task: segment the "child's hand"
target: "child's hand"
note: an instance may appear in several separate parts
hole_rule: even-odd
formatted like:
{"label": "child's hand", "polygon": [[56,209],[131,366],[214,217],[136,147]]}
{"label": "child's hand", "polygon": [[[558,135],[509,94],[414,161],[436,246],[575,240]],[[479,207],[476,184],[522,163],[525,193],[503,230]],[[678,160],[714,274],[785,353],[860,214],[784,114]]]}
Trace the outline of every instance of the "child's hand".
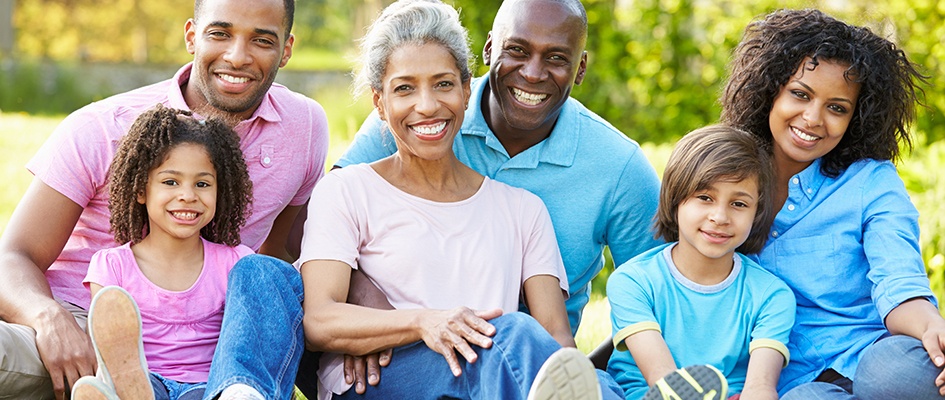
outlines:
{"label": "child's hand", "polygon": [[[945,320],[941,319],[937,319],[929,323],[921,338],[924,347],[928,353],[932,361],[937,367],[942,368],[945,364],[945,352],[942,351],[945,349]],[[941,395],[945,396],[945,370],[936,377],[935,383],[938,388]]]}

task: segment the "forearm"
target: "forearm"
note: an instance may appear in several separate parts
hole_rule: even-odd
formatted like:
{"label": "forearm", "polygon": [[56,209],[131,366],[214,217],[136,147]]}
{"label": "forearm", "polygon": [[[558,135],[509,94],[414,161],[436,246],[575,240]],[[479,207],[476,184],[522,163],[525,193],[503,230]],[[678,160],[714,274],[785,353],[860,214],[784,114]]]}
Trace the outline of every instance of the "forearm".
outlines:
{"label": "forearm", "polygon": [[51,290],[43,272],[27,258],[5,250],[0,258],[0,276],[4,277],[0,281],[0,319],[9,322],[34,327],[39,320],[53,318],[65,311],[53,297]]}
{"label": "forearm", "polygon": [[907,335],[921,340],[924,333],[928,331],[930,326],[934,324],[939,325],[945,325],[945,322],[934,305],[924,298],[914,298],[902,303],[891,311],[887,316],[885,321],[889,333]]}
{"label": "forearm", "polygon": [[258,251],[259,254],[263,254],[278,258],[290,263],[294,262],[297,257],[293,256],[288,249],[293,246],[290,242],[290,236],[298,214],[303,206],[287,206],[275,219],[269,234]]}
{"label": "forearm", "polygon": [[356,269],[351,272],[350,285],[346,303],[377,309],[386,310],[390,310],[394,308],[390,303],[388,299],[360,269]]}
{"label": "forearm", "polygon": [[343,303],[332,303],[320,306],[311,311],[306,311],[304,322],[306,341],[309,350],[334,352],[355,355],[364,355],[422,340],[418,319],[429,310],[379,310]]}
{"label": "forearm", "polygon": [[665,341],[659,332],[654,330],[644,330],[628,337],[625,341],[627,347],[635,361],[648,385],[653,385],[660,379],[677,369],[674,359]]}
{"label": "forearm", "polygon": [[770,348],[760,347],[751,352],[744,386],[741,397],[746,400],[763,399],[778,399],[777,386],[779,377],[784,361],[784,356],[776,350]]}
{"label": "forearm", "polygon": [[550,275],[536,275],[526,280],[523,286],[526,304],[531,314],[562,347],[576,347],[571,331],[568,317],[564,302],[564,297],[557,278]]}

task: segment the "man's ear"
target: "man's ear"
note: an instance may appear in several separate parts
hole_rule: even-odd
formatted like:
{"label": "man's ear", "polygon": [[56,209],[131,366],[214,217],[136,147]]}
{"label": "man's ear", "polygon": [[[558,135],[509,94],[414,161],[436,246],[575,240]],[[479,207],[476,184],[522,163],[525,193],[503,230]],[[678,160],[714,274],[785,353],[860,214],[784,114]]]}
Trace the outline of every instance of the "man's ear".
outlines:
{"label": "man's ear", "polygon": [[192,18],[187,20],[185,24],[185,41],[186,49],[190,55],[195,54],[195,41],[197,33],[196,34],[197,25],[195,20]]}
{"label": "man's ear", "polygon": [[492,30],[487,34],[487,38],[483,50],[483,63],[487,66],[489,66],[491,62],[492,40]]}
{"label": "man's ear", "polygon": [[285,67],[285,66],[292,55],[292,51],[294,43],[294,35],[290,33],[285,42],[283,50],[283,54],[280,63],[279,68]]}
{"label": "man's ear", "polygon": [[582,83],[586,73],[587,63],[587,53],[585,50],[582,54],[579,66],[574,81],[574,85],[579,85]]}

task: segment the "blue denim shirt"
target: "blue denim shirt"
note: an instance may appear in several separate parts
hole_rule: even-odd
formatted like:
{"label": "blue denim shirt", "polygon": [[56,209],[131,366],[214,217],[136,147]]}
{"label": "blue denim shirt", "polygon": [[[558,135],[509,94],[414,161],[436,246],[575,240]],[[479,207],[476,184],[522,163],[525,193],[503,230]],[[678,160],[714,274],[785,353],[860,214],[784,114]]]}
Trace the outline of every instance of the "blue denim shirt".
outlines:
{"label": "blue denim shirt", "polygon": [[[480,107],[482,93],[489,79],[481,77],[473,80],[471,85],[472,93],[460,133],[454,141],[454,150],[459,160],[481,174],[501,182],[528,190],[540,197],[549,211],[569,280],[570,295],[566,302],[572,333],[577,331],[583,309],[589,300],[590,281],[602,270],[604,245],[609,246],[616,266],[659,244],[654,238],[651,227],[656,210],[660,184],[656,173],[638,145],[572,97],[567,100],[549,137],[511,158],[487,124]],[[356,163],[373,162],[396,152],[396,144],[375,111],[365,121],[348,150],[335,165],[342,167]]]}
{"label": "blue denim shirt", "polygon": [[794,292],[797,302],[796,322],[790,338],[790,363],[782,372],[779,390],[782,394],[796,385],[812,381],[825,369],[831,368],[852,379],[861,356],[869,345],[888,333],[883,321],[892,309],[908,299],[922,297],[935,303],[920,252],[918,215],[893,164],[888,161],[862,160],[853,164],[835,179],[821,174],[819,159],[789,181],[789,197],[776,217],[766,245],[757,258],[761,265],[785,281]]}

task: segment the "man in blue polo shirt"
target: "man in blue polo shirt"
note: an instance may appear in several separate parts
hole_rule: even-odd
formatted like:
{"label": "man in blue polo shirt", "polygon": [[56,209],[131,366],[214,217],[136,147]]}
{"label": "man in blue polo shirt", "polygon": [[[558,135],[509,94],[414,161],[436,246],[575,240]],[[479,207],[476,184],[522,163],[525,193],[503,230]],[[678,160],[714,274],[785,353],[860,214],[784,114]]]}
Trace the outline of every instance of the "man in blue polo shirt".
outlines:
{"label": "man in blue polo shirt", "polygon": [[[590,282],[602,270],[604,246],[609,246],[616,266],[658,244],[651,231],[659,193],[659,178],[638,145],[569,95],[572,87],[581,83],[586,71],[587,16],[579,0],[513,0],[502,3],[483,49],[483,60],[490,68],[489,75],[472,80],[472,93],[461,130],[454,143],[454,151],[460,160],[478,172],[495,180],[532,191],[544,201],[551,216],[569,280],[570,296],[566,302],[572,333],[577,333],[583,308],[589,302]],[[393,139],[375,112],[365,121],[348,150],[337,163],[338,167],[376,161],[397,151]]]}

